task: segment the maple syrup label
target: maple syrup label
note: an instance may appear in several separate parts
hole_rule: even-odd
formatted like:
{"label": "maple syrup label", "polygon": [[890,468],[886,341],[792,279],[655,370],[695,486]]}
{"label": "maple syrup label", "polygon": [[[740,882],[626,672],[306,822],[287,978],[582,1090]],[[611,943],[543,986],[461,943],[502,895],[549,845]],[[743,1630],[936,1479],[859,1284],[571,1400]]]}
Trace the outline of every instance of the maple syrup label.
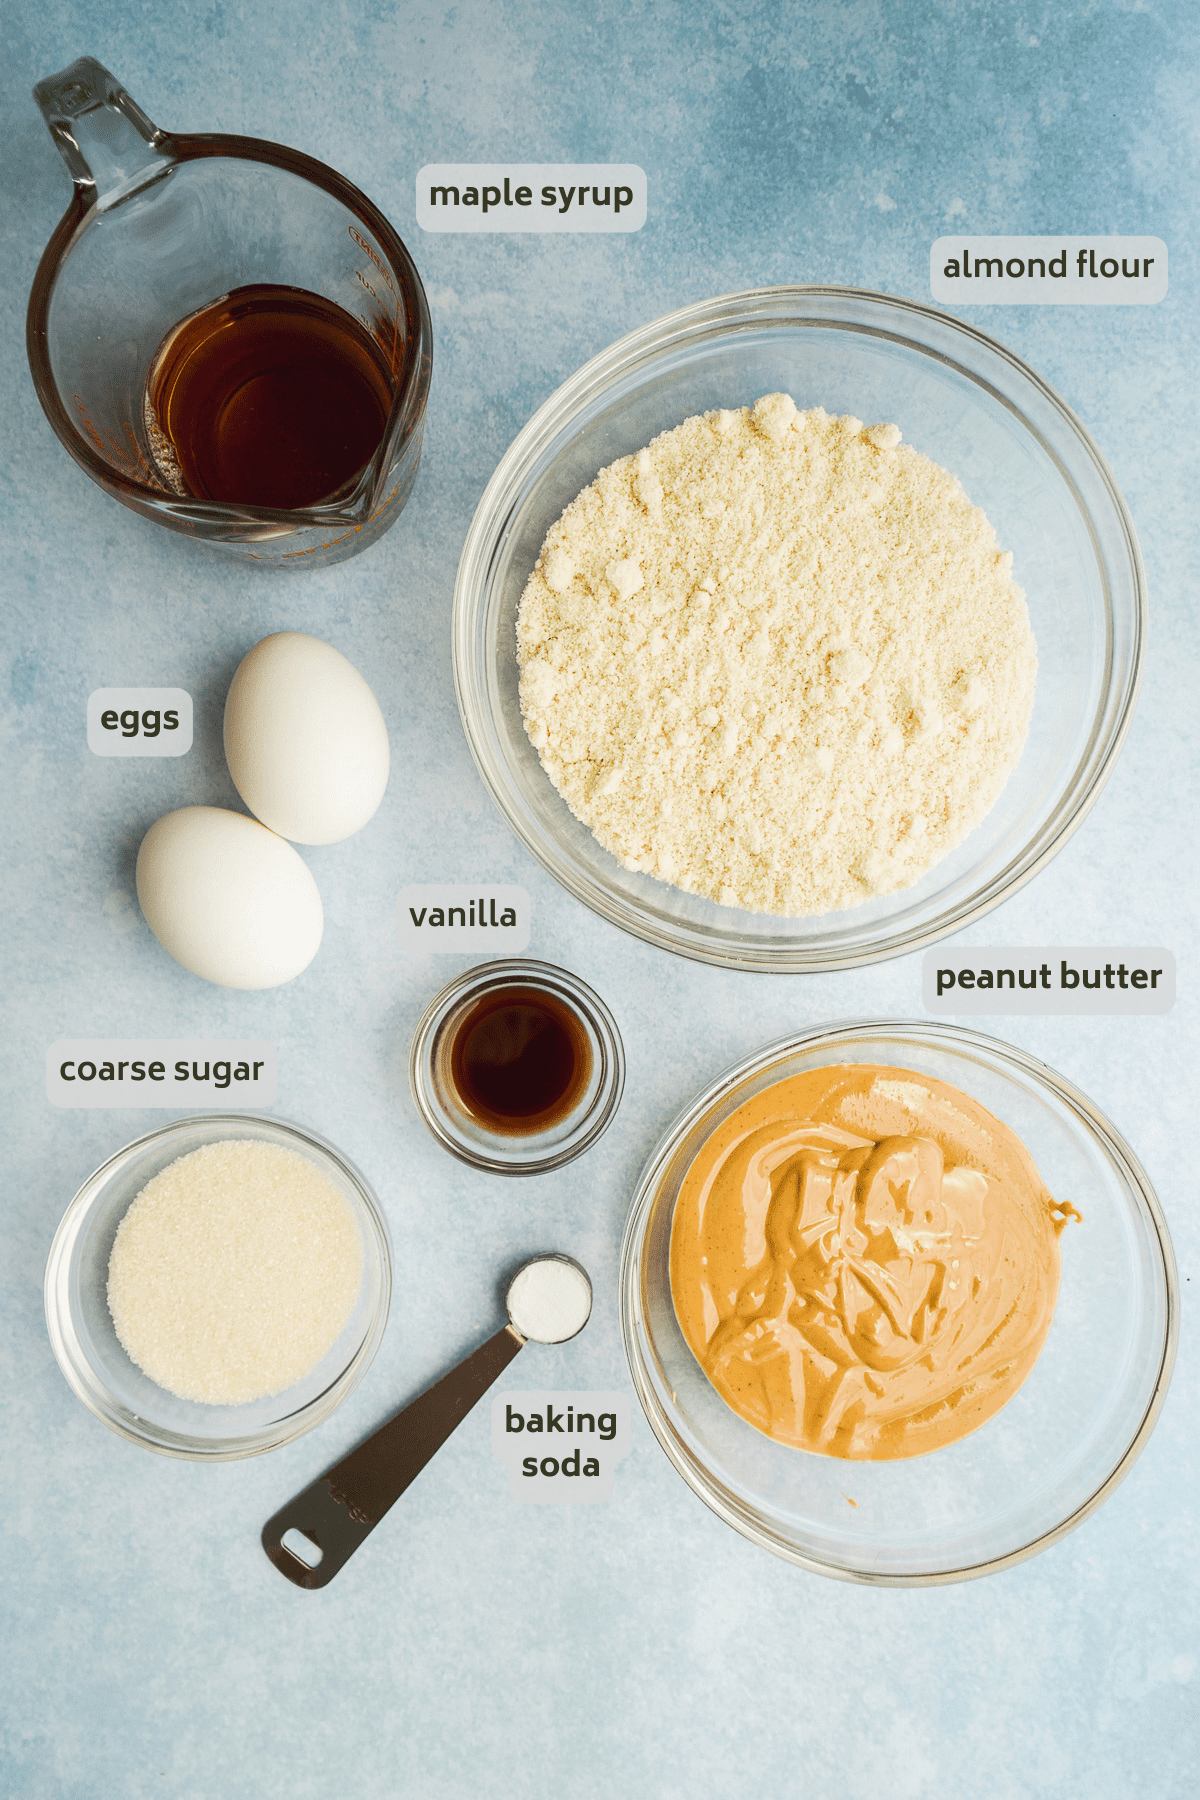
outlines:
{"label": "maple syrup label", "polygon": [[513,232],[568,233],[630,232],[640,229],[647,217],[647,183],[644,171],[636,165],[481,164],[465,165],[425,165],[416,176],[416,218],[423,230],[434,232]]}
{"label": "maple syrup label", "polygon": [[527,891],[515,884],[437,884],[411,885],[400,891],[397,910],[398,935],[402,948],[420,954],[484,951],[497,958],[521,953],[529,946],[532,912]]}

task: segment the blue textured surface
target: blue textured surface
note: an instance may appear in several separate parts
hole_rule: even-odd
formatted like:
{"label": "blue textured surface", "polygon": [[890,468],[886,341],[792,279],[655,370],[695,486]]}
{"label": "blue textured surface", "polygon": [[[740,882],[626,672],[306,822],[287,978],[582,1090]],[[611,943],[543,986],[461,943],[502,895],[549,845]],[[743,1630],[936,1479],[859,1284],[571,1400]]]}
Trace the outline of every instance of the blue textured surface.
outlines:
{"label": "blue textured surface", "polygon": [[[0,384],[7,454],[4,474],[5,1188],[3,1217],[4,1591],[0,1655],[0,1790],[22,1800],[516,1796],[626,1796],[699,1800],[736,1791],[970,1800],[1191,1795],[1197,1766],[1195,1174],[1196,602],[1195,9],[1184,1],[644,4],[607,0],[429,6],[295,0],[157,8],[17,0],[6,23]],[[1181,1001],[1166,1018],[988,1022],[1075,1080],[1128,1136],[1161,1193],[1179,1257],[1185,1321],[1174,1389],[1153,1438],[1125,1484],[1083,1528],[1032,1562],[964,1587],[874,1592],[808,1576],[752,1549],[689,1494],[636,1414],[633,1449],[605,1506],[562,1509],[511,1504],[482,1407],[332,1588],[304,1596],[277,1578],[257,1545],[260,1522],[404,1396],[417,1392],[492,1323],[496,1272],[527,1248],[562,1247],[593,1272],[597,1312],[578,1343],[521,1361],[521,1386],[628,1387],[614,1298],[620,1229],[639,1164],[672,1115],[726,1063],[797,1024],[862,1014],[920,1015],[920,959],[797,981],[705,970],[626,939],[567,900],[520,849],[483,794],[457,722],[449,665],[449,609],[458,551],[490,470],[528,414],[578,365],[623,332],[689,300],[770,281],[833,281],[926,299],[929,243],[947,231],[1152,233],[1169,243],[1169,298],[1149,309],[963,309],[1034,365],[1077,410],[1110,460],[1139,529],[1153,602],[1150,653],[1138,718],[1102,801],[1048,870],[967,936],[980,943],[1167,943],[1179,957]],[[407,513],[376,548],[337,570],[263,578],[150,527],[105,498],[65,456],[42,416],[25,368],[22,315],[35,264],[69,190],[28,88],[84,51],[100,57],[162,125],[253,134],[297,145],[345,172],[386,210],[412,248],[431,297],[436,351],[423,469]],[[313,1437],[249,1463],[199,1468],[152,1457],[108,1433],[73,1399],[53,1362],[41,1314],[41,1270],[61,1209],[93,1165],[164,1115],[52,1112],[44,1099],[43,1051],[56,1036],[188,1034],[272,1038],[281,1052],[280,1112],[327,1133],[367,1170],[386,1205],[397,1253],[397,1298],[380,1357],[350,1403]],[[159,951],[137,915],[131,867],[141,833],[162,809],[194,800],[236,803],[219,747],[222,696],[243,650],[279,627],[329,637],[364,670],[388,716],[396,775],[377,819],[349,844],[308,854],[326,904],[326,944],[305,978],[273,994],[231,995],[193,981]],[[407,1039],[426,1001],[459,964],[403,962],[394,939],[394,896],[407,881],[519,880],[534,897],[533,954],[570,965],[607,998],[625,1031],[630,1083],[602,1147],[558,1175],[505,1185],[451,1164],[424,1131],[405,1089]],[[505,159],[639,162],[649,175],[649,222],[637,235],[576,238],[421,236],[411,180],[423,162]],[[184,685],[196,699],[196,747],[178,762],[100,760],[86,750],[83,705],[96,685]]]}

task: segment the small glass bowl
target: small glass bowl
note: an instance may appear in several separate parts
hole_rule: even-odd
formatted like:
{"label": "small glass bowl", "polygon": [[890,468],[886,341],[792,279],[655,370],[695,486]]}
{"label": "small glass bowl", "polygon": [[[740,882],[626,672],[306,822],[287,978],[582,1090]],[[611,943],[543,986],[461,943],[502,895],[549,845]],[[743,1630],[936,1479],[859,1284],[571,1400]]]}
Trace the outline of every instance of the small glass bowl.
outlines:
{"label": "small glass bowl", "polygon": [[[602,1000],[588,985],[568,971],[536,960],[508,958],[473,968],[454,980],[437,995],[418,1024],[411,1047],[409,1068],[412,1092],[425,1123],[444,1148],[470,1165],[498,1174],[532,1174],[560,1167],[590,1148],[606,1129],[619,1105],[624,1083],[624,1050],[617,1024]],[[539,989],[567,1006],[582,1025],[592,1055],[588,1083],[570,1113],[541,1131],[520,1134],[492,1131],[470,1116],[455,1097],[448,1075],[449,1052],[456,1030],[476,1003],[494,990],[515,986]]]}
{"label": "small glass bowl", "polygon": [[[70,1203],[53,1240],[45,1276],[45,1308],[50,1341],[59,1365],[75,1393],[96,1416],[120,1435],[164,1455],[193,1460],[232,1460],[274,1449],[302,1435],[327,1417],[357,1385],[375,1354],[387,1320],[392,1286],[391,1255],[387,1228],[376,1197],[359,1171],[325,1140],[301,1128],[256,1115],[222,1114],[183,1118],[127,1145],[93,1174]],[[233,1139],[267,1143],[300,1153],[338,1187],[352,1207],[360,1232],[363,1268],[360,1292],[350,1319],[329,1353],[300,1381],[279,1394],[239,1405],[213,1405],[181,1399],[156,1384],[131,1361],[116,1335],[107,1302],[108,1263],[119,1222],[142,1188],[169,1164],[204,1145]]]}
{"label": "small glass bowl", "polygon": [[[810,1570],[848,1580],[894,1586],[937,1584],[978,1576],[1032,1556],[1078,1525],[1118,1484],[1142,1448],[1164,1402],[1177,1347],[1179,1299],[1176,1268],[1165,1220],[1146,1175],[1117,1132],[1080,1092],[1048,1067],[1009,1045],[949,1024],[867,1021],[816,1029],[767,1047],[724,1073],[682,1114],[654,1151],[640,1178],[623,1241],[620,1282],[622,1324],[633,1381],[652,1428],[675,1468],[714,1512],[757,1545]],[[739,1105],[768,1086],[805,1070],[845,1063],[877,1063],[923,1073],[957,1086],[995,1114],[1024,1141],[1049,1191],[1084,1214],[1062,1234],[1062,1278],[1052,1327],[1033,1370],[1011,1400],[976,1432],[933,1453],[898,1461],[853,1461],[809,1453],[774,1441],[740,1418],[711,1385],[681,1333],[670,1294],[669,1251],[674,1208],[683,1178],[701,1145]]]}
{"label": "small glass bowl", "polygon": [[[911,301],[844,288],[788,286],[732,294],[677,311],[625,337],[583,367],[540,408],[505,453],[480,501],[461,555],[454,600],[453,665],[466,738],[490,795],[525,846],[570,893],[610,922],[665,949],[723,966],[786,972],[843,968],[897,956],[956,932],[1006,899],[1052,857],[1086,816],[1113,765],[1132,717],[1140,677],[1145,627],[1144,576],[1133,527],[1112,474],[1083,425],[1031,368],[972,325]],[[623,867],[572,814],[542,768],[521,718],[515,628],[521,595],[550,525],[602,468],[699,412],[743,406],[780,389],[798,404],[900,425],[905,441],[959,477],[971,501],[987,513],[1026,593],[1040,661],[1034,708],[1024,753],[990,813],[911,888],[836,912],[792,918],[728,908]]]}

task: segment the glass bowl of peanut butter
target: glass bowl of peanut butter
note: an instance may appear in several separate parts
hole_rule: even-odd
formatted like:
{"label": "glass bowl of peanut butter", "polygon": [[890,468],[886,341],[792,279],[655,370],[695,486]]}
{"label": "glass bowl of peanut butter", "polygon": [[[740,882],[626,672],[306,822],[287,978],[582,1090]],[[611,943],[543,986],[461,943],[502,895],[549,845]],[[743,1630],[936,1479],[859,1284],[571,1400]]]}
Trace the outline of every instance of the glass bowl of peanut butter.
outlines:
{"label": "glass bowl of peanut butter", "polygon": [[721,1076],[681,1115],[650,1157],[636,1191],[621,1254],[621,1318],[633,1380],[651,1427],[675,1468],[716,1514],[761,1547],[819,1573],[869,1583],[917,1585],[976,1577],[1036,1553],[1081,1522],[1121,1480],[1144,1444],[1167,1394],[1178,1328],[1178,1284],[1167,1225],[1149,1179],[1115,1129],[1065,1078],[1009,1044],[947,1024],[867,1021],[814,1029],[759,1051]]}

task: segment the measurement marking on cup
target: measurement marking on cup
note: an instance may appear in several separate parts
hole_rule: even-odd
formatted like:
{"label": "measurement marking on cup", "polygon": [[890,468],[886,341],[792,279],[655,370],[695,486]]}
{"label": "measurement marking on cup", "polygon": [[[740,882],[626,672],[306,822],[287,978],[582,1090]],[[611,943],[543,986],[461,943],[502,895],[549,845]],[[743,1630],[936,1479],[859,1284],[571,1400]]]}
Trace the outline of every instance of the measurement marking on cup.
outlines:
{"label": "measurement marking on cup", "polygon": [[387,287],[392,290],[393,284],[385,265],[370,243],[351,225],[347,230],[352,238],[364,251],[370,260],[378,270]]}
{"label": "measurement marking on cup", "polygon": [[95,426],[80,395],[75,392],[72,397],[82,421],[84,431],[99,452],[111,456],[117,464],[128,470],[140,470],[148,486],[161,488],[162,484],[142,453],[134,436],[131,424],[127,420],[123,424],[122,429],[130,444],[132,455],[127,452],[116,432],[109,430],[106,443]]}

